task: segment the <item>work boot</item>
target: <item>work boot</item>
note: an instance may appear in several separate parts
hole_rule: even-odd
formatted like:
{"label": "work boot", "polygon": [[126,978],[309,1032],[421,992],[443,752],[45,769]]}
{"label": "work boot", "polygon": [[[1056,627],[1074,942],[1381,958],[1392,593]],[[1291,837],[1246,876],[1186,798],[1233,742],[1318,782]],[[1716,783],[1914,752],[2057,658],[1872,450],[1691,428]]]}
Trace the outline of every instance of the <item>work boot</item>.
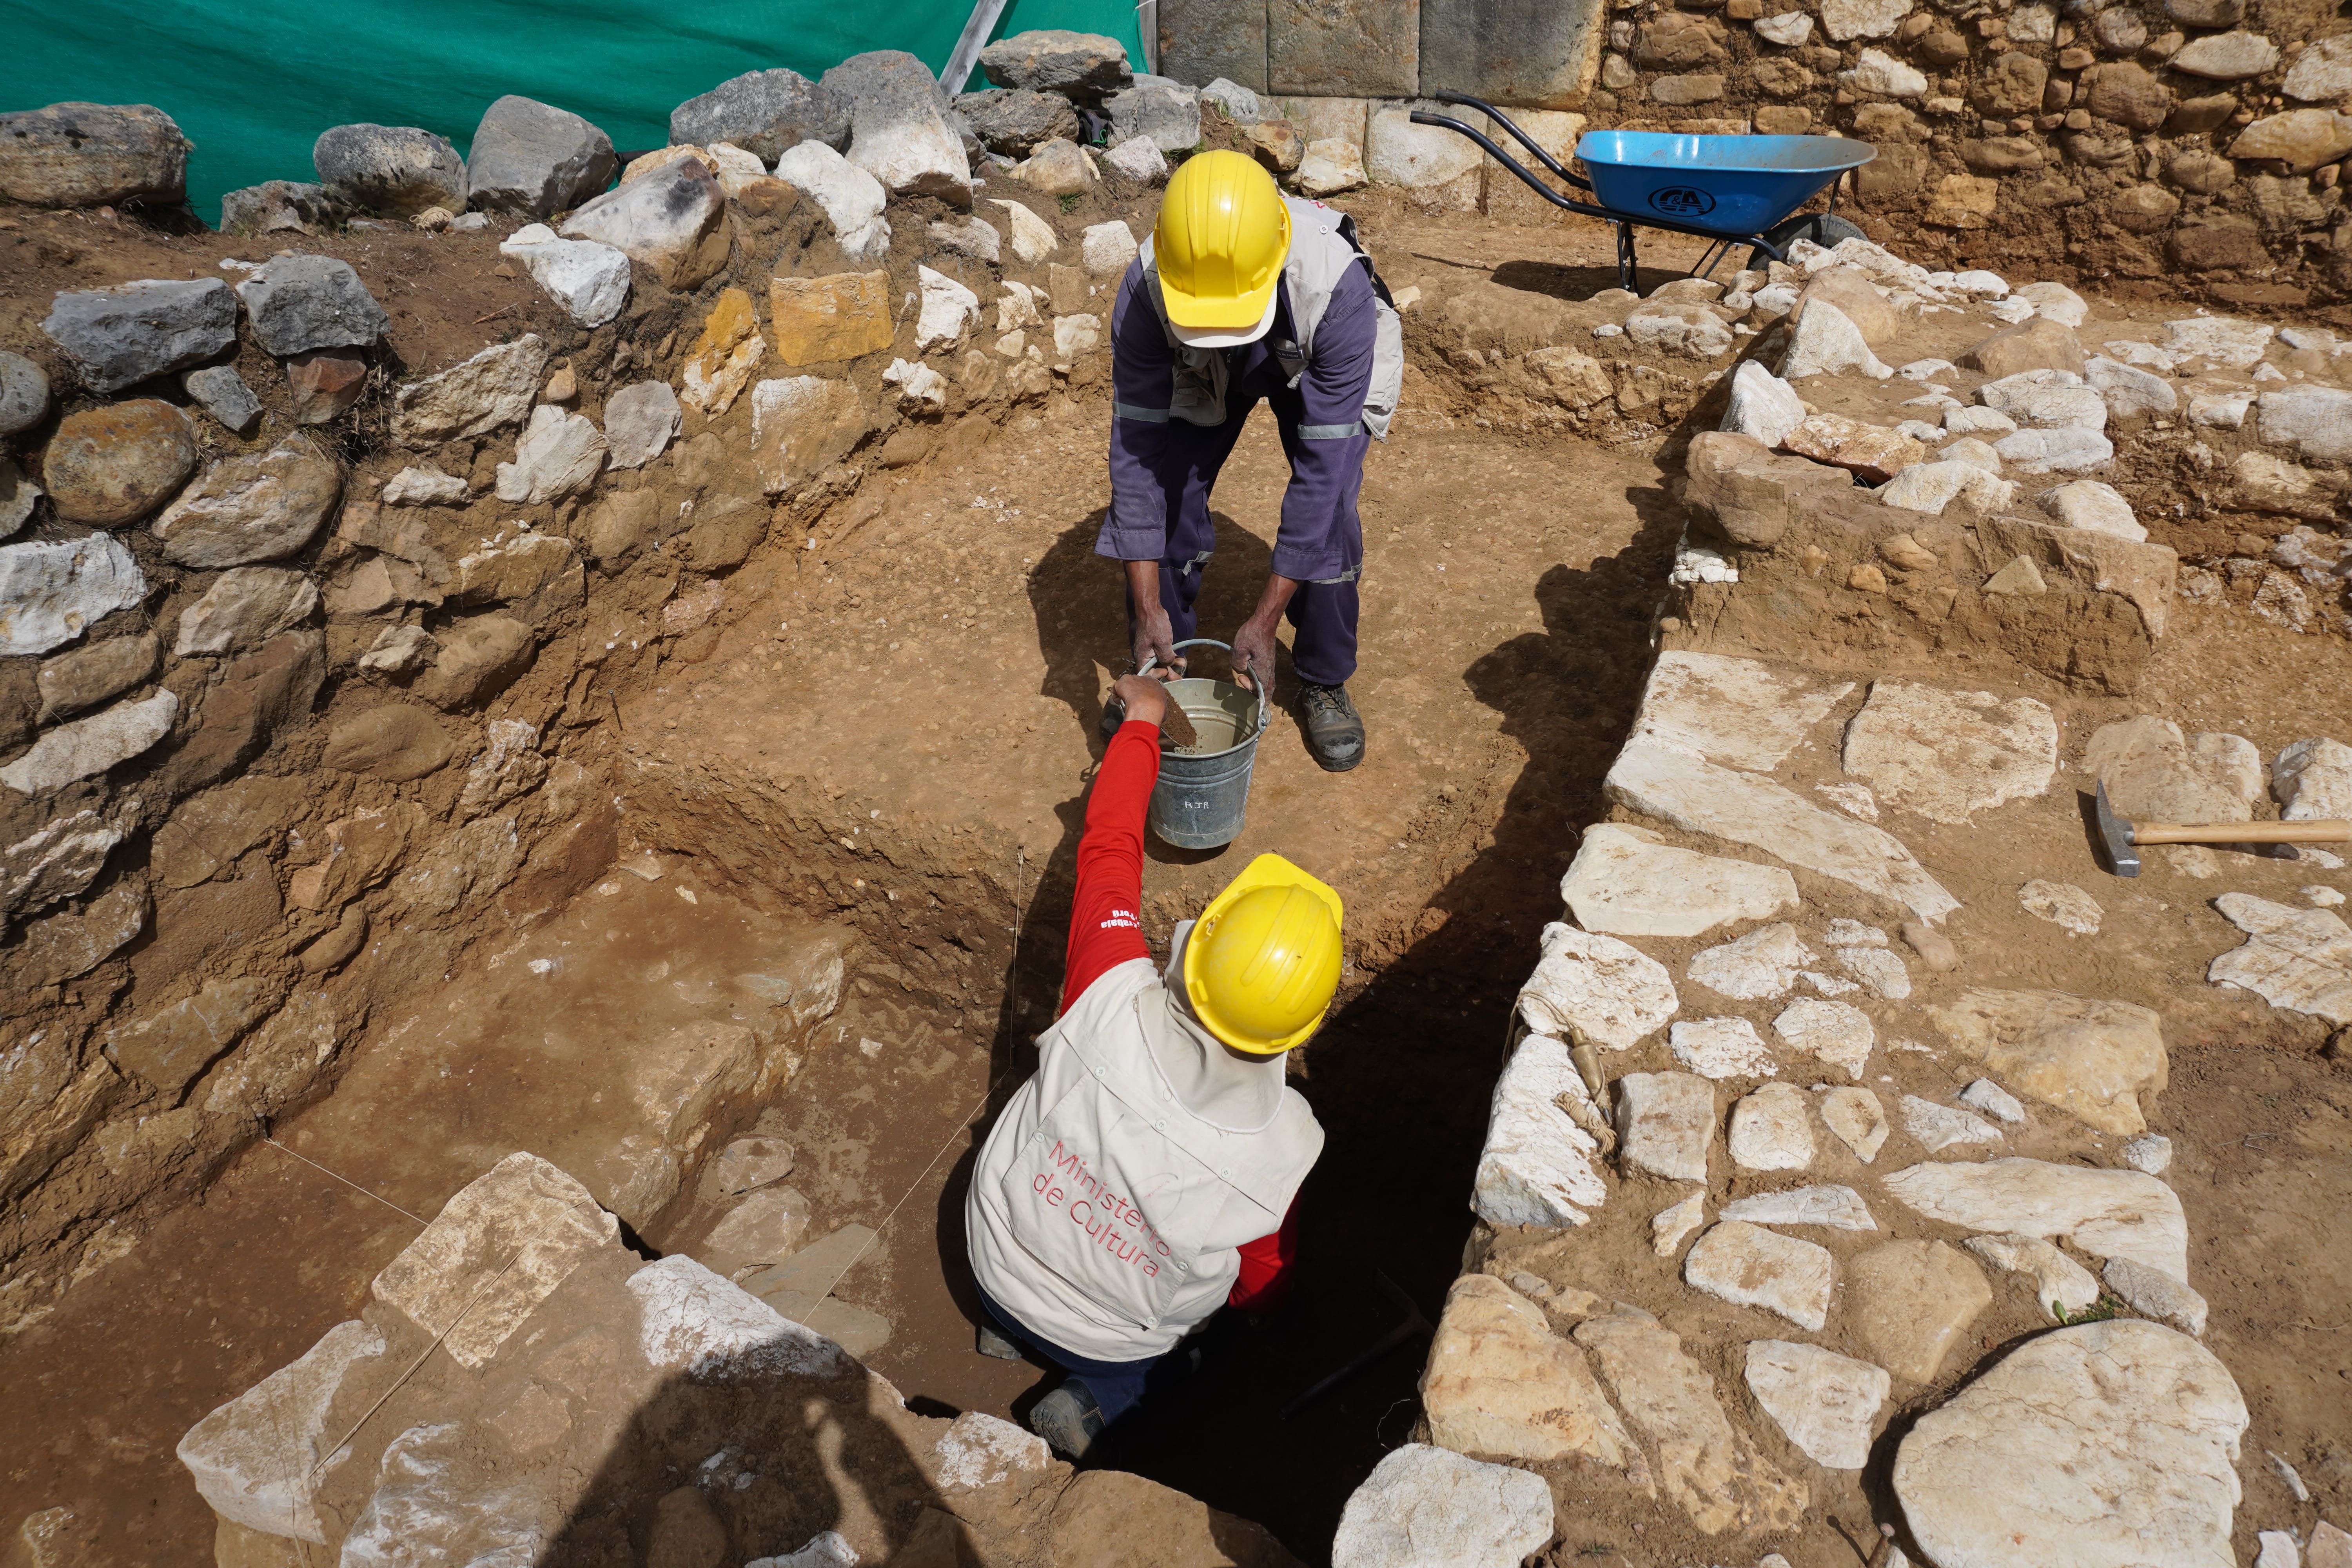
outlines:
{"label": "work boot", "polygon": [[1347,772],[1361,763],[1365,749],[1365,726],[1342,685],[1328,686],[1304,684],[1300,692],[1299,706],[1312,755],[1324,771]]}
{"label": "work boot", "polygon": [[1040,1399],[1029,1414],[1028,1424],[1034,1433],[1045,1440],[1055,1453],[1074,1463],[1082,1462],[1106,1426],[1093,1396],[1081,1381],[1072,1377]]}
{"label": "work boot", "polygon": [[1021,1347],[985,1322],[978,1327],[976,1347],[978,1353],[994,1359],[1008,1361],[1019,1361],[1026,1359]]}

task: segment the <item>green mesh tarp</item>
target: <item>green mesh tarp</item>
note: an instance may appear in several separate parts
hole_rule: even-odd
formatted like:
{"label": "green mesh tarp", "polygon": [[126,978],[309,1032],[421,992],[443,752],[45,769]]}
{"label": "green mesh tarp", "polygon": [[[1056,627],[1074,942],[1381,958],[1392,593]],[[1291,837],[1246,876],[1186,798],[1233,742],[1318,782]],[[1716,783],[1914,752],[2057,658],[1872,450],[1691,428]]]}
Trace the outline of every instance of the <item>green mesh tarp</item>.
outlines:
{"label": "green mesh tarp", "polygon": [[[5,110],[67,100],[152,104],[171,114],[197,146],[189,165],[189,199],[205,219],[216,223],[221,193],[269,179],[314,180],[310,146],[324,129],[350,121],[422,126],[466,149],[485,108],[502,94],[516,93],[573,110],[601,126],[624,151],[665,145],[668,113],[677,104],[744,71],[786,66],[814,79],[848,55],[878,48],[904,48],[940,70],[971,13],[970,0],[910,0],[851,5],[814,0],[0,0],[0,32],[10,58]],[[1140,69],[1137,13],[1123,0],[1010,0],[993,36],[1046,27],[1074,28],[1118,37]]]}

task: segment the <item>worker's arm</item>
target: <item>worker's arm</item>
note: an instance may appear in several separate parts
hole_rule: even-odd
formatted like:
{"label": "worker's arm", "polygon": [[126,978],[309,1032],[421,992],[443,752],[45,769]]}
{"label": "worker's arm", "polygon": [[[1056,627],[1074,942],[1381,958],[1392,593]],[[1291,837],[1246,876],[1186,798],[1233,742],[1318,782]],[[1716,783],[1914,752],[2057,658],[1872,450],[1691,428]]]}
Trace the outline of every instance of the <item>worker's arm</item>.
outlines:
{"label": "worker's arm", "polygon": [[1297,1255],[1297,1204],[1295,1198],[1281,1225],[1276,1231],[1239,1247],[1240,1268],[1238,1279],[1229,1293],[1228,1305],[1245,1312],[1261,1316],[1277,1311],[1287,1300],[1293,1282],[1293,1264]]}
{"label": "worker's arm", "polygon": [[1351,525],[1371,437],[1360,421],[1371,380],[1378,320],[1370,279],[1363,267],[1351,267],[1335,288],[1328,310],[1316,331],[1309,363],[1297,388],[1303,405],[1296,429],[1282,432],[1293,475],[1285,494],[1268,580],[1255,609],[1234,637],[1234,666],[1273,670],[1276,626],[1299,582],[1339,579],[1361,564],[1360,531]]}
{"label": "worker's arm", "polygon": [[1130,675],[1120,678],[1114,692],[1126,705],[1127,720],[1110,743],[1097,773],[1087,802],[1086,826],[1078,848],[1061,1013],[1109,968],[1150,953],[1139,921],[1146,811],[1160,765],[1160,721],[1166,710],[1166,690],[1156,679]]}
{"label": "worker's arm", "polygon": [[1169,438],[1176,360],[1157,311],[1146,291],[1150,287],[1139,259],[1129,266],[1112,310],[1113,408],[1108,456],[1112,499],[1096,543],[1096,553],[1127,562],[1128,584],[1136,607],[1136,665],[1155,655],[1162,666],[1173,663],[1172,631],[1157,589],[1158,563],[1165,556],[1168,532],[1185,491],[1181,459]]}

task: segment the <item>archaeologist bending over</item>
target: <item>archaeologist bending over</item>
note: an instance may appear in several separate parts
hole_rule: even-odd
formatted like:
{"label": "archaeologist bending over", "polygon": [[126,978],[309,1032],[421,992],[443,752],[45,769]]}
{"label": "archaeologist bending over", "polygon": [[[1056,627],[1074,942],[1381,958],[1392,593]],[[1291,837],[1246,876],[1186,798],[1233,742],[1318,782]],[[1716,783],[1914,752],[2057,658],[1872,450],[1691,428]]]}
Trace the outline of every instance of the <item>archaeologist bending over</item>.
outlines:
{"label": "archaeologist bending over", "polygon": [[1013,1097],[982,1149],[966,1203],[969,1257],[990,1321],[979,1333],[982,1352],[1016,1360],[1025,1352],[1068,1373],[1031,1412],[1030,1426],[1064,1457],[1082,1459],[1104,1427],[1139,1403],[1152,1370],[1222,1306],[1270,1312],[1286,1292],[1296,1242],[1294,1197],[1322,1148],[1323,1133],[1304,1100],[1285,1086],[1285,1056],[1320,1026],[1339,976],[1341,901],[1329,888],[1274,855],[1260,856],[1193,921],[1177,925],[1165,973],[1155,966],[1139,923],[1146,806],[1157,777],[1165,690],[1152,679],[1129,674],[1117,686],[1128,714],[1097,773],[1078,853],[1062,1014],[1038,1039],[1039,1068]]}
{"label": "archaeologist bending over", "polygon": [[1363,759],[1365,729],[1344,687],[1355,669],[1362,540],[1357,507],[1370,441],[1385,437],[1397,403],[1403,363],[1400,321],[1346,216],[1315,202],[1282,197],[1268,173],[1242,154],[1219,151],[1191,157],[1170,180],[1154,231],[1128,269],[1113,310],[1114,414],[1108,451],[1112,500],[1095,549],[1124,562],[1135,666],[1155,655],[1163,669],[1179,664],[1172,645],[1194,636],[1202,571],[1215,547],[1209,502],[1220,471],[1257,403],[1270,403],[1291,470],[1267,580],[1255,610],[1233,637],[1234,670],[1271,679],[1277,618],[1291,621],[1302,716],[1312,753],[1326,770],[1347,771]]}

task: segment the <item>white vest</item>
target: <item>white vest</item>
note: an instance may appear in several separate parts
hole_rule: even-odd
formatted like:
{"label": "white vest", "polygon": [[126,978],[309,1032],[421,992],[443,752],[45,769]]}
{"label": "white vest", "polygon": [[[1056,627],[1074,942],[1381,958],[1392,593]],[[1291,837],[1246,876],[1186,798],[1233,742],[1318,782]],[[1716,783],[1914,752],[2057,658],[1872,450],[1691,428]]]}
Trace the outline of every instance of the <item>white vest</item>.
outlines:
{"label": "white vest", "polygon": [[1107,970],[1039,1040],[1040,1067],[1010,1100],[982,1149],[965,1206],[970,1261],[982,1289],[1034,1333],[1080,1356],[1114,1363],[1157,1356],[1222,1307],[1239,1272],[1238,1247],[1276,1231],[1322,1148],[1323,1132],[1303,1098],[1285,1087],[1273,1117],[1258,1129],[1223,1129],[1186,1109],[1150,1052],[1153,1030],[1200,1028],[1182,1014],[1150,959],[1136,958]]}
{"label": "white vest", "polygon": [[[1286,196],[1293,237],[1281,279],[1288,295],[1295,342],[1276,342],[1269,346],[1291,385],[1296,386],[1311,359],[1314,339],[1341,278],[1365,254],[1339,231],[1337,214],[1318,203]],[[1215,426],[1224,423],[1227,367],[1223,350],[1194,348],[1182,343],[1171,327],[1160,285],[1151,236],[1148,234],[1139,250],[1148,299],[1152,304],[1178,361],[1170,415],[1195,425]],[[1404,359],[1399,312],[1375,293],[1376,321],[1374,361],[1361,422],[1370,434],[1384,442],[1400,399]]]}

